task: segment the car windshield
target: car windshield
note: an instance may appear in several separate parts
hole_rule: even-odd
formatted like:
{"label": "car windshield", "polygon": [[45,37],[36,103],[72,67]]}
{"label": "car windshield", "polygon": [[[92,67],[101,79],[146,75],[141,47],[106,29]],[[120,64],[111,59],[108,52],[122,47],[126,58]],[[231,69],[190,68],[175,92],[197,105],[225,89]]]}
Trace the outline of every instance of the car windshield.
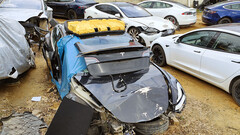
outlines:
{"label": "car windshield", "polygon": [[152,16],[151,14],[142,8],[138,6],[134,5],[125,5],[123,6],[119,6],[120,10],[128,17],[131,18],[146,17]]}
{"label": "car windshield", "polygon": [[42,4],[40,0],[2,0],[4,1],[0,4],[0,8],[16,8],[29,9],[33,9],[42,10]]}
{"label": "car windshield", "polygon": [[100,36],[96,36],[92,38],[82,39],[83,43],[87,50],[82,50],[83,52],[87,52],[95,50],[100,50],[115,47],[128,46],[132,46],[132,45],[136,46],[137,45],[142,45],[136,41],[134,41],[132,37],[128,34],[126,33],[122,35],[116,35]]}

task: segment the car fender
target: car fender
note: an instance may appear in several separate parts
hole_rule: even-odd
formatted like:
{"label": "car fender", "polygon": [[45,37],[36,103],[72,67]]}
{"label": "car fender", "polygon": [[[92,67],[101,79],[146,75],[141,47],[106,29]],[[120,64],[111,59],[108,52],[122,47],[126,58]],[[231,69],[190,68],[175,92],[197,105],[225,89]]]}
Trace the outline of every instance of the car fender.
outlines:
{"label": "car fender", "polygon": [[150,49],[152,52],[152,48],[156,45],[160,45],[163,49],[165,53],[167,63],[171,62],[170,61],[170,49],[171,45],[174,45],[175,44],[173,40],[174,36],[175,37],[180,35],[173,35],[165,37],[160,37],[153,41],[151,45],[150,44]]}

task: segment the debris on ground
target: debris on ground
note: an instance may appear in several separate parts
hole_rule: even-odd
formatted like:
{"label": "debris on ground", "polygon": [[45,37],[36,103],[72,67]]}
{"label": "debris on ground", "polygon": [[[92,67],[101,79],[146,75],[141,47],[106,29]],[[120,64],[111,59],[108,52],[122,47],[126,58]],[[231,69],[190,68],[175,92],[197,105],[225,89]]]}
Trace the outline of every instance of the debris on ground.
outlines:
{"label": "debris on ground", "polygon": [[40,129],[45,128],[47,128],[47,126],[45,122],[32,114],[27,112],[26,114],[26,112],[22,114],[16,113],[15,113],[8,117],[4,118],[1,119],[2,125],[3,123],[2,128],[1,135],[18,135],[22,134],[29,135],[40,135]]}

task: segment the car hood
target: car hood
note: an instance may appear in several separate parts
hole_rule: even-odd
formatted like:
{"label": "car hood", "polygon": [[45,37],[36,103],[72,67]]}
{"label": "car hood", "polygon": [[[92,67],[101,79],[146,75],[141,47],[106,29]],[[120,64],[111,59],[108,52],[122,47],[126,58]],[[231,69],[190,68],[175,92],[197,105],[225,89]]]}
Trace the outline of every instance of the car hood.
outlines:
{"label": "car hood", "polygon": [[136,18],[130,18],[130,20],[136,22],[140,24],[148,27],[152,27],[157,29],[161,31],[163,30],[170,29],[175,29],[174,25],[169,21],[160,17],[152,16],[148,17]]}
{"label": "car hood", "polygon": [[143,70],[136,72],[122,74],[122,79],[126,84],[126,89],[122,92],[114,92],[113,87],[119,90],[124,88],[120,80],[119,74],[112,77],[108,76],[97,78],[90,76],[75,76],[75,79],[82,85],[90,92],[91,92],[96,99],[119,120],[126,123],[132,123],[145,122],[150,121],[158,117],[162,114],[167,110],[169,104],[168,100],[168,86],[164,78],[164,76],[154,65],[150,65],[149,69]]}
{"label": "car hood", "polygon": [[39,15],[43,12],[42,10],[28,9],[22,9],[18,8],[20,9],[14,8],[0,8],[0,15],[1,15],[7,18],[13,19],[17,21],[21,21],[25,22],[26,21],[30,18],[39,16],[40,18],[48,18],[43,14],[40,16]]}

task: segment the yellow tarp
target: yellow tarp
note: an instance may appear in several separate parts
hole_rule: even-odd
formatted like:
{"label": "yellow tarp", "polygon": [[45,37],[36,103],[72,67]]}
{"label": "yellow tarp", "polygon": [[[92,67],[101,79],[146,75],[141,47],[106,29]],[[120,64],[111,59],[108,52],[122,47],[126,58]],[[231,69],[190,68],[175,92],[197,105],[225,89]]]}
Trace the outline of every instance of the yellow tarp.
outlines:
{"label": "yellow tarp", "polygon": [[69,21],[67,27],[68,25],[68,29],[74,33],[81,35],[81,34],[85,34],[99,32],[114,31],[125,30],[125,23],[123,21],[115,19],[91,19],[93,20],[89,20],[73,21]]}

